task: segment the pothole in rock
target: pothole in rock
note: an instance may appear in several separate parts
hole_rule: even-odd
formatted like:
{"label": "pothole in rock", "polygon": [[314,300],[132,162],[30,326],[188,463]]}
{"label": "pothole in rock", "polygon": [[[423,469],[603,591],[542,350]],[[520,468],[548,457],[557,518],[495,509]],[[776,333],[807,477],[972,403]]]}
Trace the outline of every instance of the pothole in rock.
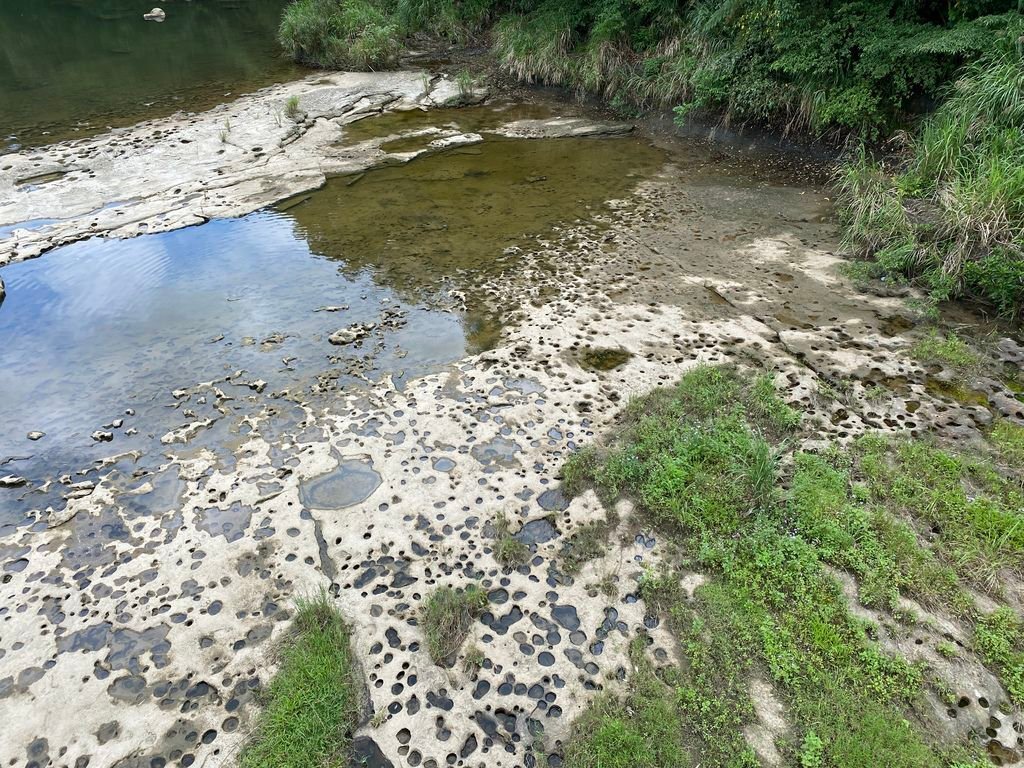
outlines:
{"label": "pothole in rock", "polygon": [[632,358],[632,353],[622,348],[586,347],[578,353],[578,361],[583,368],[594,371],[605,372],[619,368]]}
{"label": "pothole in rock", "polygon": [[381,476],[374,469],[371,462],[352,459],[342,461],[337,468],[328,473],[302,483],[299,490],[301,500],[304,506],[314,509],[343,509],[365,501],[381,485]]}

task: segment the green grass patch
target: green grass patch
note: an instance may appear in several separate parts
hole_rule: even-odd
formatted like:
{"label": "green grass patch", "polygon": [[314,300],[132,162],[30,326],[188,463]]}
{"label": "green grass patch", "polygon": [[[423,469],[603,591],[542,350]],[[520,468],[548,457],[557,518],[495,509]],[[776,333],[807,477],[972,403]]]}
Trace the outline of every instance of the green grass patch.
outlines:
{"label": "green grass patch", "polygon": [[954,333],[950,333],[944,337],[933,330],[929,335],[915,344],[910,351],[918,359],[925,362],[938,362],[949,366],[961,373],[968,373],[976,369],[980,363],[980,357],[971,347]]}
{"label": "green grass patch", "polygon": [[574,735],[566,751],[564,765],[568,768],[660,768],[664,766],[681,767],[689,764],[682,742],[683,724],[674,686],[660,678],[644,654],[645,637],[641,636],[630,645],[630,657],[633,667],[628,694],[623,699],[605,694],[598,697],[585,714],[574,723]]}
{"label": "green grass patch", "polygon": [[258,718],[254,733],[241,752],[240,768],[308,768],[312,766],[340,766],[346,764],[350,737],[358,721],[360,682],[356,680],[349,631],[337,610],[324,593],[314,599],[299,601],[291,633],[281,652],[280,668],[263,694],[264,709]]}
{"label": "green grass patch", "polygon": [[470,585],[461,591],[447,586],[438,588],[428,596],[421,611],[420,622],[422,626],[428,651],[435,663],[447,664],[461,647],[475,618],[483,611],[488,602],[486,592],[476,585]]}
{"label": "green grass patch", "polygon": [[[630,404],[608,446],[575,458],[571,473],[576,490],[593,486],[607,505],[626,495],[682,554],[676,567],[703,571],[712,577],[689,602],[682,598],[679,573],[670,567],[644,572],[638,590],[650,609],[665,616],[678,643],[680,663],[657,670],[658,701],[674,701],[674,714],[663,719],[681,736],[687,760],[675,763],[643,751],[638,765],[756,766],[757,762],[742,736],[742,727],[754,720],[748,685],[757,676],[773,683],[791,722],[790,737],[779,746],[789,764],[858,768],[867,764],[919,768],[948,765],[948,754],[939,749],[914,715],[926,685],[925,669],[884,651],[874,639],[873,628],[853,615],[831,567],[855,576],[861,603],[894,613],[902,595],[972,618],[974,609],[964,583],[992,586],[993,574],[1023,561],[1019,536],[1020,488],[983,462],[959,458],[922,443],[863,438],[852,447],[815,454],[792,451],[790,440],[802,426],[799,415],[779,400],[769,378],[750,378],[729,367],[693,369],[674,387],[660,389]],[[640,721],[632,717],[637,680],[625,700],[606,700],[589,712],[569,751],[578,766],[590,767],[581,755],[602,755],[613,766],[617,757],[650,742]],[[1016,690],[1020,661],[1019,625],[982,621],[977,636],[983,658],[1000,671],[1009,689]]]}
{"label": "green grass patch", "polygon": [[913,521],[921,534],[929,533],[933,541],[932,550],[968,583],[998,595],[1002,572],[1024,575],[1024,491],[1019,483],[1003,476],[983,460],[957,456],[921,442],[892,442],[876,437],[865,437],[858,442],[857,466],[866,483],[871,499],[885,506],[891,513]]}
{"label": "green grass patch", "polygon": [[996,422],[991,431],[990,436],[991,441],[996,447],[1004,461],[1016,470],[1024,470],[1024,425],[1004,419]]}
{"label": "green grass patch", "polygon": [[975,643],[976,649],[983,660],[997,668],[1012,700],[1019,706],[1024,705],[1024,621],[1008,608],[1002,607],[990,614],[980,617],[975,628]]}
{"label": "green grass patch", "polygon": [[963,601],[955,572],[918,543],[916,532],[882,505],[870,503],[863,486],[854,485],[850,471],[841,466],[843,455],[838,453],[830,457],[801,453],[796,455],[792,484],[790,509],[794,526],[803,539],[815,546],[819,559],[854,574],[858,580],[860,600],[865,604],[895,611],[900,594],[911,595],[928,603]]}

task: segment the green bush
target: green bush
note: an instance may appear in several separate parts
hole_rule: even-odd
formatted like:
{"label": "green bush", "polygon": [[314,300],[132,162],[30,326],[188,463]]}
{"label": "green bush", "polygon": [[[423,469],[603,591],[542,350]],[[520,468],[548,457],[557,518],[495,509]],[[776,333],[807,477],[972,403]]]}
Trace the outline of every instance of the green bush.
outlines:
{"label": "green bush", "polygon": [[648,105],[676,105],[681,118],[696,110],[724,113],[726,120],[761,122],[819,132],[855,132],[875,138],[884,136],[921,97],[935,98],[963,62],[993,49],[999,34],[1013,23],[1009,2],[973,2],[942,9],[924,2],[895,4],[865,0],[820,3],[809,0],[701,0],[686,5],[658,0],[640,3],[629,0],[544,0],[515,3],[496,29],[495,46],[506,69],[521,78],[567,85]]}
{"label": "green bush", "polygon": [[[696,0],[686,4],[665,0],[296,0],[286,11],[281,30],[282,43],[298,60],[318,66],[372,68],[392,63],[403,39],[420,32],[463,43],[494,24],[493,47],[505,69],[520,79],[558,84],[601,95],[621,106],[676,106],[681,118],[697,110],[724,115],[724,121],[757,122],[818,133],[854,133],[881,139],[924,99],[935,99],[964,62],[994,51],[1002,38],[1014,38],[1020,17],[1008,0],[972,0],[947,6],[915,1],[896,4],[874,0]],[[1012,77],[1002,82],[1005,94],[1014,84]]]}
{"label": "green bush", "polygon": [[391,66],[396,62],[400,47],[400,28],[391,11],[385,4],[371,0],[297,0],[285,9],[279,31],[279,39],[283,47],[300,63],[325,68],[366,70]]}

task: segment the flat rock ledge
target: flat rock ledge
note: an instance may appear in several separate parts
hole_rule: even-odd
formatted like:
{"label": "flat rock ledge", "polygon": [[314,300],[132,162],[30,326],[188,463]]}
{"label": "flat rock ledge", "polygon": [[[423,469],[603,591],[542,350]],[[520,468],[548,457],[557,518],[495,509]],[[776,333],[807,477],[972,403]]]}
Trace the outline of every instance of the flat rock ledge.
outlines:
{"label": "flat rock ledge", "polygon": [[[355,142],[346,142],[345,125],[386,112],[457,106],[468,102],[456,83],[447,76],[409,70],[377,73],[318,73],[294,82],[273,86],[201,113],[180,113],[88,139],[28,150],[0,157],[0,266],[32,258],[58,246],[94,236],[127,237],[196,225],[211,219],[242,216],[285,198],[320,187],[328,177],[357,173],[382,165],[408,161],[422,154],[482,141],[482,136],[431,128],[439,137],[419,152],[386,153],[380,146],[394,135]],[[496,134],[522,139],[618,135],[632,129],[631,125],[601,124],[568,116],[545,120],[518,121],[498,128]],[[487,94],[475,91],[469,103],[479,103]]]}

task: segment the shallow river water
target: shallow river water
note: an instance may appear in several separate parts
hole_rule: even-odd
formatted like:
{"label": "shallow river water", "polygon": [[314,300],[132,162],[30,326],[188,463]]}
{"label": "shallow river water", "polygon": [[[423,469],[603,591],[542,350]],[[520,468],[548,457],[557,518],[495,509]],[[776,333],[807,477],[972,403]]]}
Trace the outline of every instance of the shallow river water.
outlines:
{"label": "shallow river water", "polygon": [[[605,209],[604,201],[621,196],[660,163],[665,155],[637,138],[523,141],[493,137],[479,144],[416,159],[410,163],[332,180],[322,189],[245,217],[126,240],[96,238],[60,248],[43,257],[3,268],[8,297],[0,305],[0,336],[4,344],[4,364],[0,369],[0,462],[36,487],[110,454],[137,450],[143,466],[175,442],[165,436],[178,426],[224,414],[189,415],[176,406],[172,391],[203,381],[217,381],[243,407],[246,395],[287,391],[296,398],[359,387],[388,375],[397,385],[492,346],[500,335],[506,308],[488,298],[487,288],[515,279],[525,255],[557,228]],[[0,508],[0,530],[30,521],[30,510],[64,506],[63,487],[26,494],[5,491]],[[402,117],[405,124],[464,122],[478,129],[504,112],[482,109]],[[338,346],[328,342],[332,332],[356,325],[373,326],[362,340]],[[358,123],[353,142],[372,130],[393,131],[395,119]],[[226,440],[226,427],[205,430],[197,442]]]}

